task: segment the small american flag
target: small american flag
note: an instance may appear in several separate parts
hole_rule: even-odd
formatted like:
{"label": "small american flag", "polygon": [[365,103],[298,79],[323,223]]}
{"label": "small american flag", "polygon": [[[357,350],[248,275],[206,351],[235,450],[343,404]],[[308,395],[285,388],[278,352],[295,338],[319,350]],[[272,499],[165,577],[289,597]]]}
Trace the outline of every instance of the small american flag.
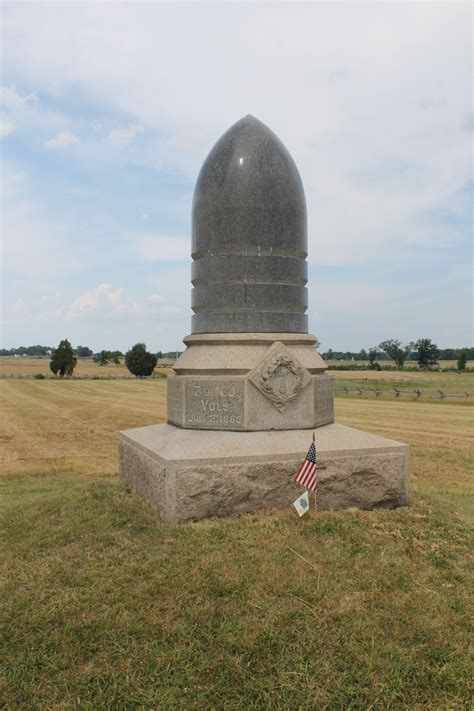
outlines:
{"label": "small american flag", "polygon": [[317,487],[317,476],[316,472],[317,468],[316,463],[316,450],[314,442],[313,442],[310,447],[303,463],[297,473],[295,479],[301,485],[312,491],[316,491]]}

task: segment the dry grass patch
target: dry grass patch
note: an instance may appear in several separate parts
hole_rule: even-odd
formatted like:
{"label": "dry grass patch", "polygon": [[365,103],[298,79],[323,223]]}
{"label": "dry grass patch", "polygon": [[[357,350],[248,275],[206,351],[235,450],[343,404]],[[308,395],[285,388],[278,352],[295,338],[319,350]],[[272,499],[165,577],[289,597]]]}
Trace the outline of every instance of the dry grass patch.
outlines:
{"label": "dry grass patch", "polygon": [[300,519],[290,510],[173,526],[160,521],[147,503],[125,492],[116,479],[116,431],[165,419],[165,382],[156,381],[74,382],[0,381],[2,416],[0,427],[8,436],[4,449],[2,514],[5,523],[6,571],[3,617],[5,681],[2,698],[5,709],[266,709],[469,709],[470,644],[470,506],[472,455],[469,442],[471,409],[455,404],[337,400],[337,414],[340,422],[409,442],[412,447],[412,507],[393,511],[312,513]]}
{"label": "dry grass patch", "polygon": [[[37,357],[26,357],[0,356],[0,375],[9,376],[33,376],[40,373],[45,376],[53,376],[49,367],[51,356]],[[90,358],[79,358],[74,373],[74,377],[109,378],[126,377],[134,380],[134,376],[129,372],[124,363],[101,366],[96,363]],[[170,368],[160,368],[155,369],[156,374],[164,374],[170,372]]]}
{"label": "dry grass patch", "polygon": [[164,421],[166,409],[166,383],[164,379],[148,381],[134,379],[130,381],[64,381],[0,380],[0,440],[2,447],[1,471],[5,474],[22,473],[26,474],[69,473],[85,476],[105,476],[117,473],[117,432],[122,429],[132,428]]}

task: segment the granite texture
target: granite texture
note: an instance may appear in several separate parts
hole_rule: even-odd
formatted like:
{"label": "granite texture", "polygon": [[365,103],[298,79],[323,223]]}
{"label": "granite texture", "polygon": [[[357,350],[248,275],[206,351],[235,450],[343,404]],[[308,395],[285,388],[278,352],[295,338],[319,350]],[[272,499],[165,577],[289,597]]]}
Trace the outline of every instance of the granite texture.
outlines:
{"label": "granite texture", "polygon": [[325,364],[314,349],[314,338],[306,334],[291,338],[281,334],[283,341],[273,341],[274,334],[268,338],[255,334],[237,335],[223,334],[218,337],[193,335],[187,339],[188,348],[175,365],[176,375],[168,375],[168,422],[186,428],[247,431],[258,430],[285,430],[315,427],[333,422],[333,378],[323,375]]}
{"label": "granite texture", "polygon": [[334,420],[334,376],[323,375],[314,378],[314,403],[315,427],[319,427],[335,421]]}
{"label": "granite texture", "polygon": [[229,313],[237,314],[241,311],[247,315],[258,307],[259,315],[269,312],[278,315],[286,313],[293,314],[304,314],[307,308],[307,289],[301,285],[283,284],[271,284],[271,289],[267,283],[238,283],[230,284],[226,281],[226,283],[198,286],[193,289],[191,295],[192,308],[195,314],[223,313],[229,318]]}
{"label": "granite texture", "polygon": [[283,327],[287,328],[289,332],[308,333],[308,318],[306,314],[273,312],[247,311],[238,311],[234,311],[226,313],[218,312],[199,313],[192,316],[192,327],[193,333],[258,332],[274,332]]}
{"label": "granite texture", "polygon": [[307,221],[304,191],[296,165],[282,142],[266,125],[249,115],[234,124],[219,140],[209,154],[199,174],[193,200],[192,225],[193,290],[192,303],[193,312],[192,333],[239,332],[308,332],[306,291]]}
{"label": "granite texture", "polygon": [[187,348],[173,365],[174,372],[179,375],[218,375],[249,374],[266,356],[270,347],[277,342],[284,344],[292,354],[310,374],[323,374],[327,365],[315,349],[315,337],[309,334],[259,333],[250,333],[240,334],[225,333],[221,334],[196,334],[188,336],[183,340]]}
{"label": "granite texture", "polygon": [[[211,432],[181,429],[168,424],[163,424],[121,432],[119,436],[120,476],[125,485],[151,502],[164,519],[174,523],[211,516],[219,516],[270,508],[290,508],[293,500],[304,490],[293,480],[311,442],[311,430],[293,430],[286,432]],[[377,507],[391,508],[409,503],[408,486],[408,447],[400,443],[348,427],[334,424],[318,429],[316,441],[319,466],[318,510],[335,510],[351,507],[370,509]]]}
{"label": "granite texture", "polygon": [[233,255],[218,255],[201,258],[192,262],[192,283],[194,287],[221,283],[223,275],[225,275],[226,284],[234,283],[241,284],[285,284],[305,286],[307,282],[308,271],[307,262],[298,258],[274,256],[260,256],[257,260],[251,255]]}
{"label": "granite texture", "polygon": [[333,397],[320,398],[314,395],[324,381],[329,380],[329,389],[332,395],[332,378],[328,376],[308,376],[308,380],[304,382],[294,398],[284,402],[276,402],[259,388],[248,378],[240,376],[217,377],[189,376],[168,376],[168,422],[183,428],[210,430],[252,431],[302,429],[322,426],[334,422]]}

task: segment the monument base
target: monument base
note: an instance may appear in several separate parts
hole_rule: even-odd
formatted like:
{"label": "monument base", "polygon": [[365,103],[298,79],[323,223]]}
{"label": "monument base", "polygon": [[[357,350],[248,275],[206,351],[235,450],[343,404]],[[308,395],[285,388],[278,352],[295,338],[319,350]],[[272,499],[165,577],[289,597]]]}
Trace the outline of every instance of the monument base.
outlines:
{"label": "monument base", "polygon": [[[304,489],[294,481],[295,474],[303,461],[312,439],[312,430],[295,430],[251,432],[213,431],[183,429],[169,424],[162,424],[119,432],[120,477],[124,484],[152,503],[164,519],[173,523],[271,508],[287,509]],[[353,507],[368,509],[379,507],[391,508],[408,504],[408,445],[338,424],[330,424],[317,429],[316,445],[319,469],[318,510],[337,510]]]}

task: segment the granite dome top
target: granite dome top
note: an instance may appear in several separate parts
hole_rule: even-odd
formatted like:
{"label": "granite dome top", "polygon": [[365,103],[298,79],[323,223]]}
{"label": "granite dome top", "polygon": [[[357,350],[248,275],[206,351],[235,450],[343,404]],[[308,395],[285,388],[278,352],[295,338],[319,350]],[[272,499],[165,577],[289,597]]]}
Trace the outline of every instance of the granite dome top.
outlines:
{"label": "granite dome top", "polygon": [[305,258],[307,254],[307,230],[306,203],[302,182],[294,161],[285,146],[270,128],[251,115],[247,115],[231,126],[216,143],[205,160],[197,180],[194,194],[192,216],[192,247],[193,259],[211,253],[278,254]]}
{"label": "granite dome top", "polygon": [[268,127],[249,114],[233,125],[215,144],[203,165],[198,178],[193,199],[192,282],[193,333],[240,332],[307,333],[307,266],[306,261],[307,249],[306,205],[303,187],[296,165],[282,142]]}

